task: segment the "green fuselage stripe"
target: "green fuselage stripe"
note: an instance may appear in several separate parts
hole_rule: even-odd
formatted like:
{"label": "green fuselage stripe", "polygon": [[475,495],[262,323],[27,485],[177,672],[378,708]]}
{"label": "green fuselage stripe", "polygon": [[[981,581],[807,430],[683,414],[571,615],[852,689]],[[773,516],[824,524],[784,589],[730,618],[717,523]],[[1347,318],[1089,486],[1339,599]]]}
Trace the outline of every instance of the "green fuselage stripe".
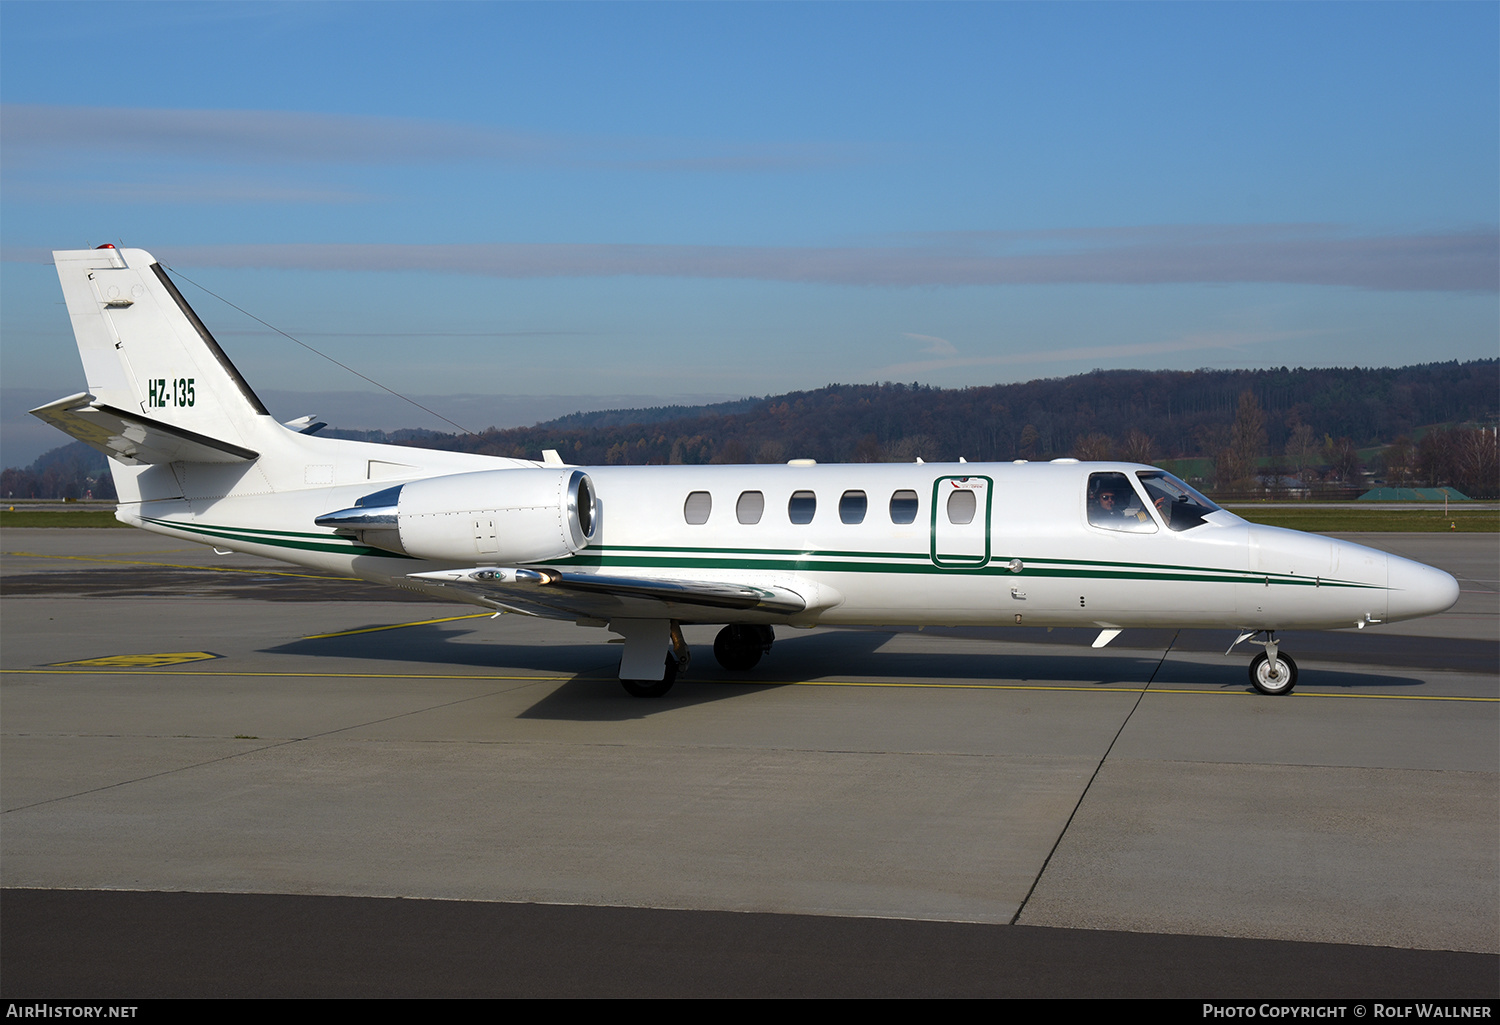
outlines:
{"label": "green fuselage stripe", "polygon": [[926,552],[919,556],[921,562],[854,561],[826,558],[822,552],[788,553],[789,557],[752,559],[679,554],[653,556],[593,554],[591,549],[569,557],[545,561],[547,566],[607,568],[618,567],[696,569],[772,570],[798,572],[828,572],[1015,577],[1019,579],[1041,577],[1264,584],[1269,583],[1311,587],[1380,588],[1373,584],[1239,570],[1063,560],[1022,559],[1025,568],[1020,574],[1012,574],[1003,557],[984,566],[932,565]]}
{"label": "green fuselage stripe", "polygon": [[[643,545],[594,545],[572,556],[540,561],[536,565],[589,568],[657,568],[681,570],[728,570],[1026,577],[1264,584],[1315,587],[1382,589],[1379,585],[1346,580],[1220,568],[1134,562],[998,556],[984,565],[962,565],[964,556],[937,554],[944,564],[935,566],[930,552],[911,552],[647,546]],[[243,544],[417,561],[408,555],[372,548],[339,535],[198,524],[144,517],[151,524]],[[1017,557],[1024,567],[1020,573],[1012,573],[1008,562]]]}
{"label": "green fuselage stripe", "polygon": [[143,517],[147,523],[222,540],[297,550],[315,551],[346,555],[379,557],[414,561],[411,556],[372,548],[333,534],[316,534],[300,532],[287,532],[193,524],[177,521]]}
{"label": "green fuselage stripe", "polygon": [[[590,555],[598,553],[606,557],[619,553],[639,553],[658,556],[671,552],[675,561],[680,555],[720,558],[737,555],[763,555],[795,560],[800,566],[810,559],[843,559],[910,560],[925,567],[931,562],[930,552],[912,552],[776,549],[724,547],[591,545],[584,551]],[[987,572],[1008,571],[1008,563],[1013,559],[1020,559],[1025,567],[1023,573],[1035,573],[1035,565],[1144,570],[1150,572],[1177,572],[1185,574],[1235,575],[1246,582],[1264,582],[1268,576],[1273,582],[1316,585],[1316,579],[1299,575],[1171,564],[1105,560],[1089,560],[996,555],[982,568]],[[1320,577],[1322,585],[1368,587],[1372,585]],[[938,553],[940,558],[957,560],[965,557]],[[602,564],[625,564],[612,562]]]}

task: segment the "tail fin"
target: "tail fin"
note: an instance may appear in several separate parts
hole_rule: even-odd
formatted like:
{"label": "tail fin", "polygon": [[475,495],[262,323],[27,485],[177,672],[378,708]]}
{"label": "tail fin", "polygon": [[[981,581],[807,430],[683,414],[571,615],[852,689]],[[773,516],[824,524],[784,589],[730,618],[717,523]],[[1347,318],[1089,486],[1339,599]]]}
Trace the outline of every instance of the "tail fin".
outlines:
{"label": "tail fin", "polygon": [[270,414],[155,259],[144,250],[107,248],[53,253],[90,391],[34,411],[38,416],[124,462],[137,464],[175,461],[226,462],[254,459],[257,453],[250,447],[254,418]]}

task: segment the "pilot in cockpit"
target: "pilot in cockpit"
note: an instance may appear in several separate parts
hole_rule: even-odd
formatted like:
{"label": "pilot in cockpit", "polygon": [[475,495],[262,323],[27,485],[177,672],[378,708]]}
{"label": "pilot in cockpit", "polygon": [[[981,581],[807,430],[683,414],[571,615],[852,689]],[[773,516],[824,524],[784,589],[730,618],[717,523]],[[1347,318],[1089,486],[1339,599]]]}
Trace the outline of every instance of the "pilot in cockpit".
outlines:
{"label": "pilot in cockpit", "polygon": [[1122,473],[1101,473],[1091,475],[1088,503],[1088,521],[1096,526],[1117,530],[1136,531],[1154,529],[1154,523]]}

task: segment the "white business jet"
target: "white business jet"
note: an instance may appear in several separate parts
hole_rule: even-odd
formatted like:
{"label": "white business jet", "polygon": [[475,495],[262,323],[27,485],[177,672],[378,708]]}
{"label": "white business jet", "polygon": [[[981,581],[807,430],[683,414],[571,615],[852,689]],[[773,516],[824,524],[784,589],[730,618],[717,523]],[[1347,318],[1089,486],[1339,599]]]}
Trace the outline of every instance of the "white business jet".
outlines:
{"label": "white business jet", "polygon": [[775,625],[1015,625],[1098,628],[1097,648],[1132,626],[1233,628],[1264,645],[1249,667],[1250,683],[1264,694],[1287,694],[1297,682],[1297,666],[1277,643],[1277,630],[1357,627],[1439,613],[1457,601],[1458,583],[1446,572],[1351,543],[1245,522],[1160,468],[1099,462],[814,465],[570,466],[548,451],[541,462],[322,438],[309,417],[283,425],[273,418],[155,259],[147,251],[108,247],[53,253],[89,389],[31,412],[111,457],[122,522],[166,535],[418,591],[486,608],[606,627],[624,638],[619,676],[629,694],[664,695],[690,658],[681,624],[723,624],[713,654],[727,670],[748,671],[771,649]]}

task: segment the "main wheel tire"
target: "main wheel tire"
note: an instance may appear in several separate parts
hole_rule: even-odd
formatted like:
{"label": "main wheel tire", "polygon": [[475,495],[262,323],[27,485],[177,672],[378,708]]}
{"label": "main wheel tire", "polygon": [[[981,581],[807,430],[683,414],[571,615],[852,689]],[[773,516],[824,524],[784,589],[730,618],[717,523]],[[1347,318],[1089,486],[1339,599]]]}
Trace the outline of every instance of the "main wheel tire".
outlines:
{"label": "main wheel tire", "polygon": [[735,625],[731,625],[723,628],[715,638],[713,649],[716,660],[726,670],[739,672],[751,670],[759,663],[766,645],[758,628]]}
{"label": "main wheel tire", "polygon": [[629,695],[639,698],[658,698],[664,696],[674,685],[678,669],[676,657],[669,653],[666,658],[663,678],[659,681],[620,680],[622,686]]}
{"label": "main wheel tire", "polygon": [[1249,667],[1249,679],[1255,690],[1268,695],[1282,695],[1290,693],[1296,685],[1298,674],[1297,666],[1291,657],[1279,652],[1274,666],[1266,653],[1262,652],[1253,659]]}

